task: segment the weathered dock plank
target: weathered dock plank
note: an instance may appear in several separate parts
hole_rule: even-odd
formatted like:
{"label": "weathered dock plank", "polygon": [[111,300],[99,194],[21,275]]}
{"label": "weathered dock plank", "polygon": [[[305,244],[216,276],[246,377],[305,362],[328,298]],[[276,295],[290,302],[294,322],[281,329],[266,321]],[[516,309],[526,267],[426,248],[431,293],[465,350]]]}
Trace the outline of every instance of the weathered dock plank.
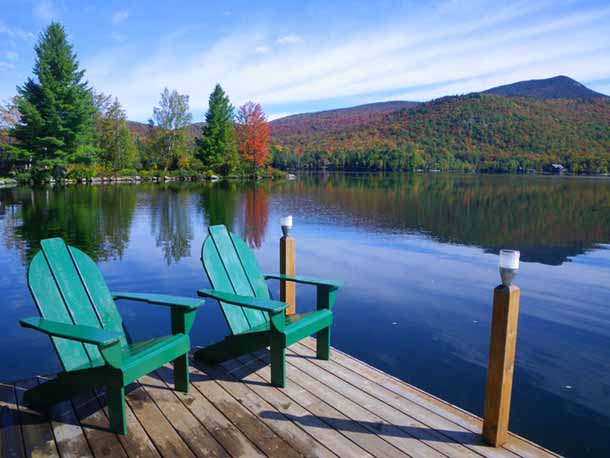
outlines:
{"label": "weathered dock plank", "polygon": [[156,373],[154,376],[148,376],[142,377],[139,381],[151,398],[194,453],[200,458],[207,457],[221,458],[230,456],[189,410],[177,398],[173,392],[173,387],[168,386]]}
{"label": "weathered dock plank", "polygon": [[[419,451],[421,443],[411,443],[410,448],[398,441],[381,437],[378,433],[384,428],[392,428],[392,425],[385,425],[380,422],[376,422],[373,417],[366,417],[359,407],[347,398],[341,398],[329,390],[320,389],[307,373],[297,372],[297,368],[290,368],[288,378],[289,384],[294,385],[296,389],[301,389],[308,392],[307,396],[297,394],[293,399],[298,402],[310,402],[314,400],[314,414],[325,423],[326,428],[331,427],[339,431],[344,431],[346,435],[374,456],[417,457],[431,457],[438,458],[443,455],[437,454],[424,455]],[[302,424],[309,422],[312,414],[300,417],[290,417],[295,423]],[[265,368],[258,371],[266,381],[270,380],[267,376],[268,372]],[[318,400],[324,404],[324,410],[317,405]],[[268,363],[267,355],[260,358]],[[353,417],[359,417],[361,421],[353,421]],[[400,439],[399,435],[394,439]]]}
{"label": "weathered dock plank", "polygon": [[291,350],[288,356],[288,362],[295,372],[294,377],[310,391],[323,399],[327,399],[349,416],[353,420],[361,423],[372,432],[380,436],[414,457],[451,456],[463,458],[473,458],[478,456],[460,444],[451,443],[434,430],[397,410],[390,405],[385,405],[355,386],[346,382],[334,374],[323,370],[315,370],[319,367]]}
{"label": "weathered dock plank", "polygon": [[328,458],[334,458],[338,456],[303,428],[289,420],[289,416],[283,414],[264,398],[268,396],[257,394],[257,389],[252,389],[252,385],[257,385],[258,389],[265,391],[273,398],[275,403],[283,403],[285,411],[290,408],[290,402],[272,394],[272,387],[266,387],[266,382],[253,376],[241,366],[234,372],[228,371],[224,372],[223,368],[215,367],[206,367],[206,371],[217,380],[219,384],[241,403],[253,413],[260,418],[272,429],[289,443],[300,453],[305,457]]}
{"label": "weathered dock plank", "polygon": [[67,400],[54,405],[49,408],[49,415],[53,432],[59,453],[62,458],[92,458],[93,454],[90,449],[83,430],[77,418],[71,402]]}
{"label": "weathered dock plank", "polygon": [[[109,426],[109,421],[98,399],[92,391],[78,396],[72,399],[73,405],[78,419],[84,431],[86,437],[94,456],[115,456],[120,458],[128,456],[117,436],[108,430]],[[132,429],[127,429],[130,433]]]}
{"label": "weathered dock plank", "polygon": [[[130,458],[158,458],[161,456],[143,427],[138,420],[130,407],[126,405],[126,414],[128,434],[124,436],[116,435],[117,439],[123,447]],[[109,418],[109,413],[106,398],[104,393],[96,392],[98,401],[103,407],[103,411],[107,418]]]}
{"label": "weathered dock plank", "polygon": [[35,458],[40,457],[55,457],[59,458],[59,454],[48,417],[45,413],[31,409],[24,405],[23,400],[23,395],[27,389],[37,386],[37,379],[32,379],[15,384],[16,396],[19,413],[19,419],[22,429],[26,456]]}
{"label": "weathered dock plank", "polygon": [[[232,457],[261,457],[265,456],[219,409],[201,393],[206,392],[206,387],[216,383],[203,372],[192,366],[191,383],[193,387],[188,393],[174,392],[176,397],[183,403]],[[160,370],[156,373],[171,387],[171,371]]]}
{"label": "weathered dock plank", "polygon": [[308,338],[290,347],[287,352],[287,387],[280,389],[270,385],[269,353],[263,350],[212,367],[191,361],[191,388],[188,394],[174,391],[172,367],[163,367],[127,388],[127,412],[128,436],[120,436],[108,431],[109,423],[104,393],[90,393],[59,404],[44,412],[23,406],[23,391],[37,383],[37,378],[13,384],[0,384],[0,458],[29,456],[158,458],[180,456],[201,458],[250,457],[311,457],[482,458],[551,458],[559,456],[512,433],[504,447],[494,448],[484,443],[481,437],[482,419],[429,394],[333,348],[330,361],[315,360],[315,340]]}
{"label": "weathered dock plank", "polygon": [[[371,389],[377,396],[384,397],[389,390],[398,396],[387,399],[390,404],[396,406],[398,402],[407,412],[415,412],[416,406],[420,406],[461,427],[461,431],[468,431],[475,436],[466,436],[462,434],[453,438],[458,441],[475,442],[491,454],[483,454],[495,458],[501,456],[501,448],[497,449],[486,446],[480,435],[482,431],[482,419],[475,415],[434,396],[401,380],[391,376],[361,361],[333,348],[333,355],[327,370],[336,371],[340,365],[349,370],[352,374],[374,382],[366,385],[366,381],[355,379],[357,384],[364,389]],[[509,441],[504,448],[523,458],[552,457],[560,456],[511,432]],[[314,338],[309,338],[290,348],[297,351],[302,347],[306,347],[315,353],[315,342]],[[405,405],[404,400],[413,401]]]}
{"label": "weathered dock plank", "polygon": [[[229,364],[223,365],[231,374],[247,383],[249,387],[270,404],[287,419],[296,416],[311,416],[311,422],[298,425],[326,447],[339,456],[371,457],[371,455],[344,436],[334,433],[331,429],[325,428],[325,423],[310,413],[307,409],[292,400],[286,393],[286,389],[281,390],[271,386],[265,378],[257,374],[255,370],[240,363],[232,364],[233,369],[229,369]],[[284,421],[281,416],[276,416],[273,410],[261,414],[263,419],[274,418],[280,421]],[[317,449],[313,441],[309,453],[315,453]]]}
{"label": "weathered dock plank", "polygon": [[174,427],[160,410],[142,386],[138,385],[135,389],[131,390],[126,393],[126,401],[162,456],[178,456],[188,458],[192,458],[196,456],[185,441],[181,437]]}
{"label": "weathered dock plank", "polygon": [[0,423],[2,426],[0,433],[0,452],[3,457],[17,458],[24,457],[25,453],[23,445],[23,441],[15,391],[14,385],[0,384]]}

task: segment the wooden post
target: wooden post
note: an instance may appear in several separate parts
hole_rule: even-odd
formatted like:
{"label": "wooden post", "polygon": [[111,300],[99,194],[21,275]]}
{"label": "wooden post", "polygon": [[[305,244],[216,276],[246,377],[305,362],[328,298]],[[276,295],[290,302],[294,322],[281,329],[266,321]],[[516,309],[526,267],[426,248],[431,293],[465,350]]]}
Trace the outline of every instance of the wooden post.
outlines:
{"label": "wooden post", "polygon": [[519,309],[520,289],[514,285],[508,286],[500,285],[494,289],[490,344],[486,391],[484,409],[483,438],[490,444],[496,447],[503,445],[507,441],[516,344]]}
{"label": "wooden post", "polygon": [[[295,275],[295,240],[289,236],[282,236],[280,240],[280,274]],[[285,311],[286,315],[291,315],[296,313],[296,286],[294,282],[280,281],[280,300],[289,304],[289,306]]]}

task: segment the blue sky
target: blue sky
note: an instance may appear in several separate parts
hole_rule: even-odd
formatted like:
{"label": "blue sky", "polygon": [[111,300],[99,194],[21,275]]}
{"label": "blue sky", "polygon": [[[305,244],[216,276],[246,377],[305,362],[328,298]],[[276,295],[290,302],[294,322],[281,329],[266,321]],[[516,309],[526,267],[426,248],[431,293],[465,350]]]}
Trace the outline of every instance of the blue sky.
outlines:
{"label": "blue sky", "polygon": [[248,100],[260,102],[270,117],[385,100],[427,100],[444,95],[465,93],[525,79],[568,75],[598,91],[610,94],[610,9],[609,1],[485,1],[481,0],[401,1],[200,1],[152,1],[0,0],[0,99],[8,99],[30,74],[34,59],[33,47],[39,34],[52,19],[63,23],[91,85],[97,90],[117,96],[132,120],[148,120],[164,86],[188,94],[195,121],[203,118],[209,94],[216,82],[221,82],[236,106]]}

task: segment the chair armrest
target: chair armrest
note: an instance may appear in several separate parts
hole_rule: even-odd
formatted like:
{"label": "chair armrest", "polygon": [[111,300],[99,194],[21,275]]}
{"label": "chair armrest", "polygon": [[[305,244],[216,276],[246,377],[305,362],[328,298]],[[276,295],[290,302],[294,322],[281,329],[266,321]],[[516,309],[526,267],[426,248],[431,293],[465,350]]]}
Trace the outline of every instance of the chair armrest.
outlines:
{"label": "chair armrest", "polygon": [[20,320],[21,327],[31,328],[42,332],[50,336],[60,337],[85,343],[95,344],[99,346],[106,347],[120,341],[122,334],[116,331],[82,325],[77,325],[59,322],[37,317],[31,317]]}
{"label": "chair armrest", "polygon": [[297,283],[314,285],[318,286],[329,287],[332,289],[338,289],[344,285],[344,282],[340,281],[332,280],[320,279],[312,277],[304,276],[294,276],[283,274],[264,274],[265,279],[274,279],[294,282]]}
{"label": "chair armrest", "polygon": [[288,304],[278,301],[254,297],[238,295],[231,293],[209,289],[202,289],[197,292],[199,296],[212,298],[220,301],[245,307],[265,311],[274,314],[281,312],[288,307]]}
{"label": "chair armrest", "polygon": [[181,307],[189,309],[195,309],[203,305],[205,301],[200,299],[180,296],[175,296],[159,294],[124,292],[112,292],[112,295],[115,300],[119,299],[123,299],[144,302],[159,305],[175,307]]}

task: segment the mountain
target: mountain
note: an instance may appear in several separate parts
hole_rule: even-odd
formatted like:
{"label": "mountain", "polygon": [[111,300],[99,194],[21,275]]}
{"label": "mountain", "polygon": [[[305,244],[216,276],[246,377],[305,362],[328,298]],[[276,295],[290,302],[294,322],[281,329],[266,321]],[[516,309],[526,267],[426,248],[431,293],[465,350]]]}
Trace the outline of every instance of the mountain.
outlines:
{"label": "mountain", "polygon": [[274,161],[276,167],[321,168],[363,170],[394,169],[403,170],[417,166],[421,168],[496,171],[514,171],[533,168],[539,170],[549,168],[551,163],[561,163],[572,172],[606,173],[610,165],[610,97],[583,98],[539,99],[527,97],[509,97],[486,93],[475,93],[469,95],[445,97],[387,113],[358,124],[354,123],[339,130],[313,129],[303,125],[287,132],[272,128],[274,142],[277,146]]}
{"label": "mountain", "polygon": [[[561,163],[571,172],[605,173],[610,170],[610,97],[594,92],[571,78],[559,76],[549,79],[524,81],[466,95],[444,97],[427,102],[396,101],[375,103],[340,109],[293,115],[271,121],[273,166],[280,168],[367,170],[404,170],[418,168],[493,171],[540,170],[549,168],[552,163]],[[131,122],[131,130],[142,137],[148,127],[144,124]],[[201,122],[190,126],[191,137],[199,134]]]}
{"label": "mountain", "polygon": [[544,100],[549,99],[567,98],[576,99],[583,99],[606,98],[609,96],[593,91],[575,80],[566,76],[557,76],[545,79],[522,81],[496,87],[483,91],[483,93],[513,97],[517,96],[522,97],[531,97]]}
{"label": "mountain", "polygon": [[386,114],[398,110],[411,108],[419,104],[419,102],[405,101],[388,101],[367,104],[346,108],[337,109],[308,113],[292,115],[277,119],[270,123],[274,132],[280,135],[296,129],[306,129],[325,130],[323,131],[340,129],[355,124],[365,123],[382,117]]}

